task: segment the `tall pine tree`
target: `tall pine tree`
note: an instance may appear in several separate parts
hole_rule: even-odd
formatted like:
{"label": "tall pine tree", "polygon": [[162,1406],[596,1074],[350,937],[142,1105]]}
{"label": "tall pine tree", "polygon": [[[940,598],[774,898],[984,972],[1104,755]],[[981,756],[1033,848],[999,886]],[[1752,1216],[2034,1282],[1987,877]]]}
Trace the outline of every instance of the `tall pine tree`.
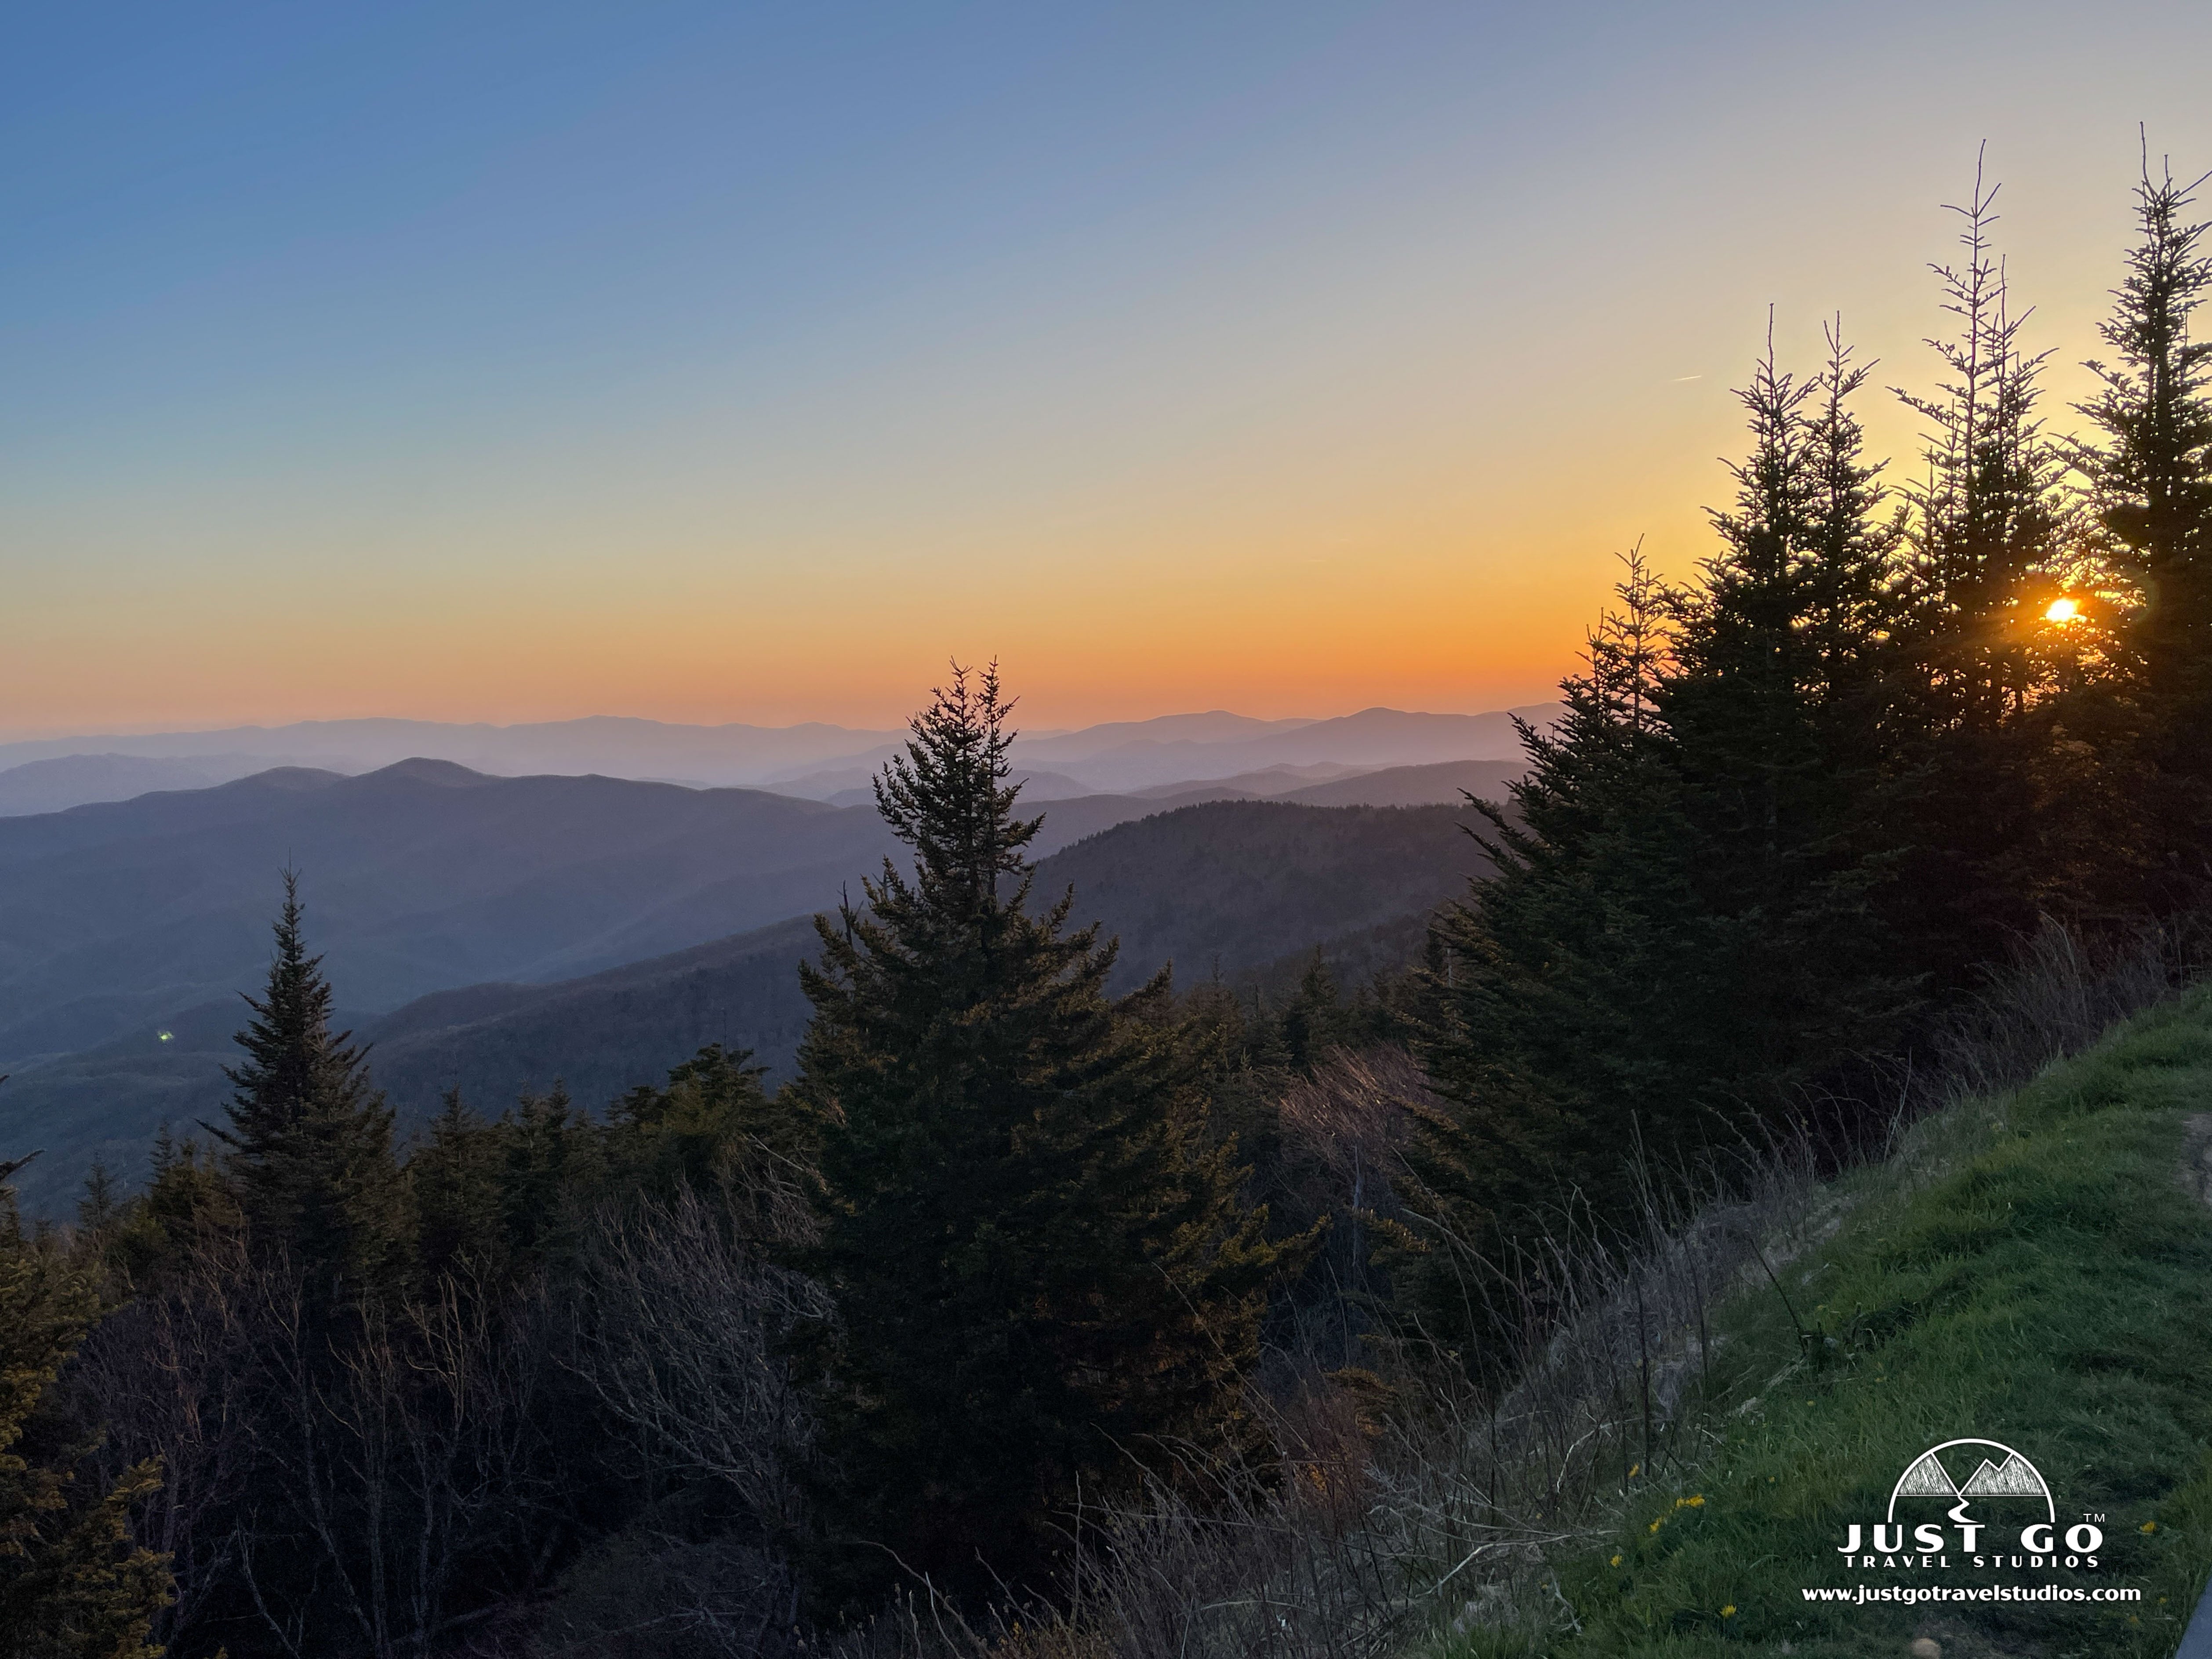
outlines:
{"label": "tall pine tree", "polygon": [[1638,550],[1589,644],[1584,670],[1562,684],[1566,713],[1551,731],[1522,726],[1530,768],[1504,809],[1470,798],[1489,823],[1478,837],[1496,868],[1433,923],[1427,983],[1430,1015],[1417,1045],[1440,1105],[1418,1109],[1410,1163],[1411,1249],[1395,1264],[1407,1299],[1432,1337],[1460,1349],[1477,1368],[1498,1363],[1483,1345],[1505,1334],[1521,1309],[1496,1297],[1522,1239],[1564,1228],[1633,1231],[1638,1155],[1667,1167],[1692,1155],[1719,1121],[1707,1082],[1724,1061],[1711,1022],[1721,953],[1698,900],[1678,770],[1658,712],[1668,647],[1665,588]]}
{"label": "tall pine tree", "polygon": [[2154,180],[2146,157],[2136,193],[2139,236],[2101,335],[2116,361],[2088,364],[2102,383],[2098,396],[2078,407],[2103,430],[2102,446],[2082,446],[2077,459],[2089,484],[2092,508],[2119,575],[2140,599],[2118,646],[2136,720],[2131,747],[2146,783],[2142,903],[2163,911],[2202,902],[2212,884],[2212,342],[2192,338],[2191,319],[2212,288],[2212,256],[2203,246],[2206,226],[2186,218],[2194,187],[2176,183],[2168,168]]}
{"label": "tall pine tree", "polygon": [[1680,785],[1705,934],[1713,942],[1723,992],[1704,1018],[1726,1032],[1724,1070],[1706,1085],[1748,1116],[1788,1111],[1801,1087],[1827,1079],[1843,1058],[1887,1036],[1906,993],[1883,965],[1883,940],[1867,898],[1882,874],[1880,837],[1864,807],[1886,759],[1887,716],[1878,664],[1894,627],[1892,574],[1896,532],[1876,519],[1881,498],[1849,400],[1865,380],[1832,328],[1825,371],[1801,384],[1776,365],[1769,347],[1740,398],[1749,418],[1750,453],[1733,468],[1736,503],[1712,516],[1721,548],[1701,564],[1697,582],[1674,598],[1674,650],[1656,694]]}
{"label": "tall pine tree", "polygon": [[802,1049],[799,1090],[823,1115],[817,1245],[802,1260],[833,1294],[838,1320],[808,1345],[824,1462],[816,1578],[825,1601],[852,1605],[923,1574],[939,1592],[981,1599],[1000,1582],[1028,1595],[1054,1590],[1079,1503],[1127,1491],[1137,1466],[1158,1468],[1239,1434],[1242,1376],[1254,1360],[1265,1286],[1281,1252],[1263,1239],[1264,1214],[1241,1208],[1233,1144],[1209,1136],[1201,1053],[1173,1018],[1165,973],[1118,1001],[1105,992],[1115,948],[1068,923],[1074,895],[1035,908],[1024,849],[1042,821],[1018,817],[1006,751],[1012,736],[996,670],[956,670],[876,786],[881,813],[915,856],[910,878],[888,861],[859,906],[820,921],[821,964],[802,971],[816,1012]]}
{"label": "tall pine tree", "polygon": [[368,1077],[364,1052],[331,1028],[333,994],[319,957],[307,954],[297,873],[284,872],[284,901],[275,930],[275,950],[263,997],[246,999],[254,1018],[235,1039],[247,1058],[226,1072],[236,1091],[226,1111],[227,1127],[207,1126],[228,1150],[227,1164],[257,1250],[288,1253],[323,1300],[349,1301],[387,1286],[401,1266],[402,1187],[392,1150],[392,1114]]}
{"label": "tall pine tree", "polygon": [[1899,719],[1895,763],[1881,805],[1899,851],[1885,908],[1906,963],[1939,992],[1966,986],[2048,914],[2078,915],[2095,854],[2094,775],[2075,765],[2087,752],[2052,740],[2053,640],[2045,613],[2074,553],[2074,526],[2058,487],[2064,461],[2036,414],[2045,355],[2027,356],[2004,267],[1991,242],[1997,186],[1985,185],[1978,166],[1972,196],[1959,209],[1963,263],[1934,267],[1955,326],[1951,337],[1929,340],[1948,374],[1934,397],[1898,394],[1928,422],[1925,479],[1905,492],[1911,508],[1902,617],[1890,659]]}
{"label": "tall pine tree", "polygon": [[1423,1057],[1441,1104],[1417,1109],[1405,1285],[1432,1334],[1462,1344],[1501,1335],[1529,1306],[1517,1292],[1499,1295],[1531,1237],[1565,1229],[1632,1235],[1645,1224],[1642,1200],[1696,1191],[1709,1153],[1772,1127],[1896,1019],[1907,992],[1887,967],[1867,896],[1882,875],[1882,843],[1863,806],[1887,744],[1881,662],[1893,623],[1894,527],[1879,520],[1881,498],[1849,401],[1866,379],[1833,331],[1825,372],[1802,384],[1778,368],[1770,347],[1741,393],[1752,437],[1730,509],[1713,514],[1721,544],[1688,589],[1668,591],[1635,554],[1618,599],[1589,642],[1586,671],[1564,684],[1566,716],[1553,732],[1523,731],[1531,767],[1506,811],[1480,804],[1496,873],[1441,914],[1433,933]]}

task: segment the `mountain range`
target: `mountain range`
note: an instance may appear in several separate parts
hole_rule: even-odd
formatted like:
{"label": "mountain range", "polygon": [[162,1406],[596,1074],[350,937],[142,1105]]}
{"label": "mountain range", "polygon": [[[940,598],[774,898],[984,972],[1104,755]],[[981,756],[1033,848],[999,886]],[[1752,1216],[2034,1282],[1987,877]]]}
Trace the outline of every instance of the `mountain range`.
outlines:
{"label": "mountain range", "polygon": [[[833,727],[675,727],[621,720],[507,728],[368,720],[117,740],[98,752],[28,755],[1,746],[0,876],[0,1152],[50,1149],[22,1182],[27,1201],[60,1203],[96,1152],[135,1177],[154,1127],[217,1111],[240,1001],[263,975],[282,869],[301,870],[311,931],[352,1024],[376,1044],[378,1078],[410,1117],[454,1084],[491,1108],[560,1079],[594,1106],[709,1041],[728,1039],[787,1069],[807,1014],[793,972],[814,940],[811,924],[896,851],[866,787],[893,735]],[[1073,884],[1079,914],[1121,939],[1122,988],[1172,960],[1181,977],[1291,978],[1316,947],[1352,978],[1406,958],[1429,912],[1480,860],[1457,830],[1463,792],[1499,799],[1520,769],[1512,717],[1409,715],[1379,709],[1334,720],[1257,720],[1218,712],[1038,735],[1018,746],[1024,802],[1045,819],[1034,848],[1043,891]],[[630,768],[787,773],[750,787],[553,770],[512,776],[420,753],[362,768],[426,731],[447,746],[514,766],[535,754],[572,763],[617,750]],[[46,811],[81,790],[128,795]]]}
{"label": "mountain range", "polygon": [[[1114,988],[1124,991],[1170,963],[1182,984],[1218,976],[1241,985],[1291,980],[1318,949],[1347,980],[1407,958],[1430,911],[1484,867],[1453,806],[1319,808],[1279,802],[1218,801],[1187,805],[1123,822],[1041,860],[1036,878],[1041,896],[1075,890],[1077,924],[1094,921],[1120,945]],[[550,984],[497,981],[440,990],[382,1013],[362,1008],[334,949],[330,967],[350,1027],[370,1046],[374,1073],[410,1128],[427,1118],[448,1087],[494,1114],[523,1093],[563,1085],[580,1103],[597,1108],[713,1041],[748,1047],[779,1077],[787,1075],[809,1013],[795,971],[817,945],[811,916],[798,916],[664,955]],[[152,1134],[165,1122],[184,1135],[221,1112],[243,1008],[236,995],[258,975],[243,971],[234,987],[76,1053],[37,1059],[0,1089],[0,1150],[44,1153],[15,1182],[33,1213],[63,1211],[94,1157],[128,1180],[142,1173]],[[325,942],[311,907],[310,932]]]}
{"label": "mountain range", "polygon": [[[42,739],[0,744],[0,817],[58,811],[71,805],[221,783],[278,766],[360,775],[411,758],[443,759],[490,775],[587,775],[704,787],[753,787],[845,805],[866,803],[866,781],[904,734],[812,723],[786,727],[685,726],[613,716],[507,726],[392,720],[306,722],[276,727]],[[1558,714],[1550,704],[1468,716],[1372,709],[1336,719],[1263,720],[1219,711],[1024,735],[1014,745],[1015,762],[1036,781],[1032,798],[1042,799],[1218,781],[1281,767],[1355,770],[1465,760],[1513,761],[1519,753],[1515,714],[1543,724]]]}

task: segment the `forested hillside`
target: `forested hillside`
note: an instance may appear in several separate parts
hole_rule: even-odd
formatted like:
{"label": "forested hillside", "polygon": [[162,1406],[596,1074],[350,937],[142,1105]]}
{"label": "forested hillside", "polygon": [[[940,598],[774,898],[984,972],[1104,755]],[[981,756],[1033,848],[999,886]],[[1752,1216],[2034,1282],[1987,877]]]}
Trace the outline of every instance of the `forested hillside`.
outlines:
{"label": "forested hillside", "polygon": [[1127,989],[1170,962],[1185,986],[1218,975],[1229,977],[1333,939],[1403,918],[1424,917],[1485,866],[1480,849],[1460,828],[1471,815],[1464,806],[1322,808],[1255,800],[1206,804],[1149,817],[1076,845],[1039,864],[1037,879],[1042,894],[1073,888],[1077,921],[1097,921],[1121,945],[1115,986]]}
{"label": "forested hillside", "polygon": [[[1324,947],[1349,985],[1412,960],[1428,914],[1480,866],[1480,853],[1458,828],[1466,813],[1449,807],[1337,809],[1225,801],[1170,810],[1108,829],[1041,861],[1042,890],[1077,888],[1081,914],[1123,941],[1117,983],[1132,985],[1171,962],[1184,985],[1218,974],[1237,985],[1282,960],[1273,981],[1297,980],[1315,947]],[[801,917],[589,975],[540,984],[500,981],[434,993],[387,1012],[349,1015],[407,1130],[428,1120],[448,1088],[489,1110],[556,1085],[595,1110],[710,1042],[751,1049],[777,1082],[788,1078],[809,1012],[795,970],[817,946],[811,922]],[[37,1210],[65,1204],[94,1157],[125,1177],[140,1168],[159,1125],[189,1126],[220,1110],[239,1005],[224,997],[75,1055],[26,1071],[0,1091],[0,1134],[35,1141],[46,1156],[21,1178],[26,1202]],[[1041,806],[1047,830],[1067,835],[1102,805],[1097,799]],[[857,881],[870,866],[855,859],[839,882]]]}

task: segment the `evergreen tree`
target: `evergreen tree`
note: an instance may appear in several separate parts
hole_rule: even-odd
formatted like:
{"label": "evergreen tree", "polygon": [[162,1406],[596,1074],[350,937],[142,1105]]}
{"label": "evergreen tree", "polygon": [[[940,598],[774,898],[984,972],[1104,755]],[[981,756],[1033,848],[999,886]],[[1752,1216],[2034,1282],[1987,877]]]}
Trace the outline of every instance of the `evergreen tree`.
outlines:
{"label": "evergreen tree", "polygon": [[800,1091],[823,1115],[817,1245],[800,1258],[834,1296],[839,1322],[807,1340],[825,1468],[817,1581],[824,1599],[851,1603],[921,1573],[940,1591],[981,1599],[1000,1581],[1030,1595],[1052,1591],[1078,1503],[1127,1490],[1134,1464],[1168,1467],[1170,1448],[1216,1449],[1239,1432],[1239,1382],[1254,1358],[1264,1288],[1281,1252],[1263,1240],[1264,1215],[1240,1210],[1233,1144],[1208,1139],[1201,1055],[1172,1017],[1165,974],[1119,1002],[1104,994],[1115,948],[1067,926],[1073,893],[1038,912],[1024,853],[1041,822],[1018,818],[1006,755],[1011,735],[995,666],[975,676],[957,668],[876,785],[882,815],[916,858],[911,878],[890,863],[866,888],[866,904],[820,921],[821,964],[801,970],[816,1014],[802,1048]]}
{"label": "evergreen tree", "polygon": [[1669,1169],[1695,1153],[1722,1122],[1709,1081],[1725,1072],[1723,1042],[1710,1016],[1724,988],[1718,940],[1698,896],[1677,766],[1658,713],[1668,648],[1664,587],[1638,550],[1588,646],[1584,671],[1562,683],[1565,712],[1553,729],[1521,728],[1530,768],[1504,808],[1470,799],[1489,823],[1478,836],[1495,871],[1437,915],[1426,975],[1431,1014],[1416,1047],[1442,1104],[1416,1109],[1407,1206],[1415,1219],[1396,1269],[1408,1304],[1432,1337],[1462,1349],[1474,1365],[1498,1363],[1481,1349],[1518,1315],[1493,1298],[1520,1241],[1559,1226],[1634,1231],[1638,1162]]}
{"label": "evergreen tree", "polygon": [[1949,729],[1994,732],[2020,716],[2043,690],[2036,647],[2051,574],[2063,560],[2066,517],[2057,490],[2065,461],[2036,414],[2040,373],[2049,354],[2025,355],[2020,339],[2028,313],[2014,312],[2007,275],[1990,243],[1998,186],[1984,186],[1978,167],[1973,193],[1960,215],[1964,264],[1931,266],[1944,288],[1944,309],[1958,319],[1955,337],[1929,340],[1949,376],[1933,398],[1899,392],[1905,403],[1931,423],[1925,452],[1928,477],[1907,494],[1915,510],[1911,541],[1916,606],[1910,619],[1933,719]]}
{"label": "evergreen tree", "polygon": [[1957,327],[1954,337],[1929,341],[1948,375],[1934,398],[1898,394],[1929,422],[1926,479],[1905,492],[1911,509],[1901,617],[1890,659],[1899,716],[1894,766],[1878,810],[1891,825],[1899,853],[1884,908],[1907,964],[1938,988],[1960,989],[2035,926],[2039,914],[2079,915],[2096,854],[2098,778],[2078,764],[2086,751],[2052,741],[2054,676],[2046,611],[2073,555],[2074,528],[2057,489],[2064,462],[2035,414],[2045,355],[2026,356],[2005,271],[1990,243],[1996,187],[1984,185],[1980,171],[1962,217],[1963,264],[1934,266]]}
{"label": "evergreen tree", "polygon": [[496,1128],[467,1107],[457,1085],[444,1091],[441,1111],[406,1163],[404,1174],[416,1229],[415,1271],[423,1282],[469,1267],[497,1278],[511,1261],[501,1182],[501,1153]]}
{"label": "evergreen tree", "polygon": [[1863,430],[1850,402],[1868,381],[1872,365],[1854,366],[1838,319],[1826,331],[1828,356],[1808,408],[1807,440],[1809,480],[1805,505],[1810,558],[1808,631],[1817,652],[1821,721],[1831,753],[1861,791],[1867,776],[1886,766],[1894,737],[1888,702],[1891,645],[1904,619],[1899,560],[1907,530],[1903,503],[1884,518],[1883,463],[1867,459]]}
{"label": "evergreen tree", "polygon": [[1771,345],[1741,393],[1752,437],[1732,507],[1712,517],[1721,544],[1687,590],[1668,591],[1634,553],[1619,599],[1589,640],[1586,671],[1564,684],[1566,715],[1553,732],[1523,731],[1531,767],[1506,811],[1478,802],[1496,872],[1438,916],[1425,975],[1431,1016],[1418,1045],[1442,1104],[1418,1109],[1404,1284],[1431,1334],[1462,1345],[1498,1334],[1527,1304],[1496,1294],[1530,1236],[1565,1229],[1632,1235],[1644,1224],[1642,1200],[1696,1189],[1707,1154],[1792,1114],[1802,1093],[1895,1019],[1905,990],[1886,969],[1865,896],[1881,872],[1881,845],[1863,805],[1885,754],[1883,675],[1896,531],[1877,521],[1881,498],[1849,401],[1866,379],[1833,331],[1825,372],[1802,384],[1776,367]]}
{"label": "evergreen tree", "polygon": [[812,1161],[815,1128],[797,1099],[772,1098],[762,1084],[767,1068],[754,1063],[751,1051],[714,1043],[670,1070],[665,1086],[639,1085],[617,1102],[609,1117],[610,1158],[620,1185],[659,1198],[671,1197],[680,1184],[707,1191],[787,1173]]}
{"label": "evergreen tree", "polygon": [[1832,329],[1826,371],[1802,385],[1778,368],[1770,346],[1740,397],[1749,416],[1751,453],[1730,471],[1738,488],[1735,507],[1712,515],[1722,548],[1701,565],[1698,582],[1674,599],[1673,655],[1657,688],[1705,921],[1724,989],[1703,1018],[1727,1032],[1725,1071],[1707,1085],[1749,1113],[1772,1115],[1850,1054],[1887,1035],[1905,991],[1884,969],[1882,941],[1866,899],[1879,874],[1880,842],[1865,808],[1885,757],[1887,711],[1877,665],[1894,621],[1888,601],[1895,531],[1877,522],[1880,496],[1848,399],[1865,379]]}
{"label": "evergreen tree", "polygon": [[525,1093],[495,1125],[501,1164],[500,1201],[507,1249],[515,1263],[533,1266],[568,1259],[579,1241],[587,1209],[603,1195],[607,1167],[603,1133],[586,1112],[574,1105],[564,1085],[557,1081],[546,1094]]}
{"label": "evergreen tree", "polygon": [[2146,156],[2136,194],[2140,234],[2101,337],[2116,355],[2115,364],[2088,363],[2102,384],[2098,395],[2079,407],[2105,434],[2102,447],[2082,447],[2076,454],[2120,579],[2141,598],[2118,645],[2137,722],[2131,748],[2147,775],[2144,902],[2164,910],[2200,901],[2212,876],[2212,343],[2191,337],[2191,318],[2212,287],[2212,257],[2203,246],[2206,225],[2185,219],[2194,186],[2177,184],[2168,168],[2154,181]]}
{"label": "evergreen tree", "polygon": [[1351,1027],[1334,976],[1318,946],[1296,991],[1284,1010],[1279,1022],[1282,1044],[1289,1065],[1309,1073],[1331,1049],[1342,1044],[1351,1034]]}
{"label": "evergreen tree", "polygon": [[349,1042],[350,1033],[331,1033],[332,990],[317,957],[307,955],[296,872],[284,872],[284,902],[275,928],[275,952],[262,999],[246,998],[254,1017],[235,1040],[247,1054],[244,1063],[226,1072],[236,1091],[226,1111],[228,1127],[207,1127],[228,1150],[227,1164],[257,1249],[288,1251],[322,1294],[354,1298],[387,1283],[399,1264],[402,1189],[392,1148],[392,1113],[368,1080],[364,1052]]}
{"label": "evergreen tree", "polygon": [[[134,1545],[130,1512],[161,1485],[159,1466],[148,1462],[128,1469],[103,1492],[81,1486],[96,1437],[72,1425],[56,1410],[57,1378],[100,1311],[95,1290],[51,1244],[24,1237],[10,1189],[0,1185],[0,1659],[157,1659],[161,1649],[148,1639],[153,1620],[171,1600],[167,1560]],[[0,1164],[0,1182],[21,1165]]]}

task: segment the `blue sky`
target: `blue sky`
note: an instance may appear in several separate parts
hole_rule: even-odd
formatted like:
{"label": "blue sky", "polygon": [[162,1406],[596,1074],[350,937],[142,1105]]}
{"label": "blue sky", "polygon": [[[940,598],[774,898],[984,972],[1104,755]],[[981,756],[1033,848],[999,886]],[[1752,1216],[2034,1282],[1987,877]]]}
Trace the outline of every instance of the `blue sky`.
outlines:
{"label": "blue sky", "polygon": [[[1784,349],[1804,357],[1836,308],[1890,381],[1924,384],[1933,258],[1986,138],[2017,283],[2064,363],[2084,356],[2122,245],[2136,121],[2192,173],[2212,166],[2204,80],[2212,12],[2179,6],[1276,5],[58,7],[19,20],[0,72],[0,582],[21,632],[0,669],[0,728],[9,735],[376,714],[510,720],[611,711],[684,719],[893,720],[950,653],[999,654],[1048,724],[1212,706],[1321,715],[1369,704],[1476,708],[1527,700],[1565,668],[1616,549],[1640,535],[1671,569],[1693,562],[1735,422],[1727,398],[1776,305]],[[1902,453],[1912,434],[1886,403],[1869,421]]]}

